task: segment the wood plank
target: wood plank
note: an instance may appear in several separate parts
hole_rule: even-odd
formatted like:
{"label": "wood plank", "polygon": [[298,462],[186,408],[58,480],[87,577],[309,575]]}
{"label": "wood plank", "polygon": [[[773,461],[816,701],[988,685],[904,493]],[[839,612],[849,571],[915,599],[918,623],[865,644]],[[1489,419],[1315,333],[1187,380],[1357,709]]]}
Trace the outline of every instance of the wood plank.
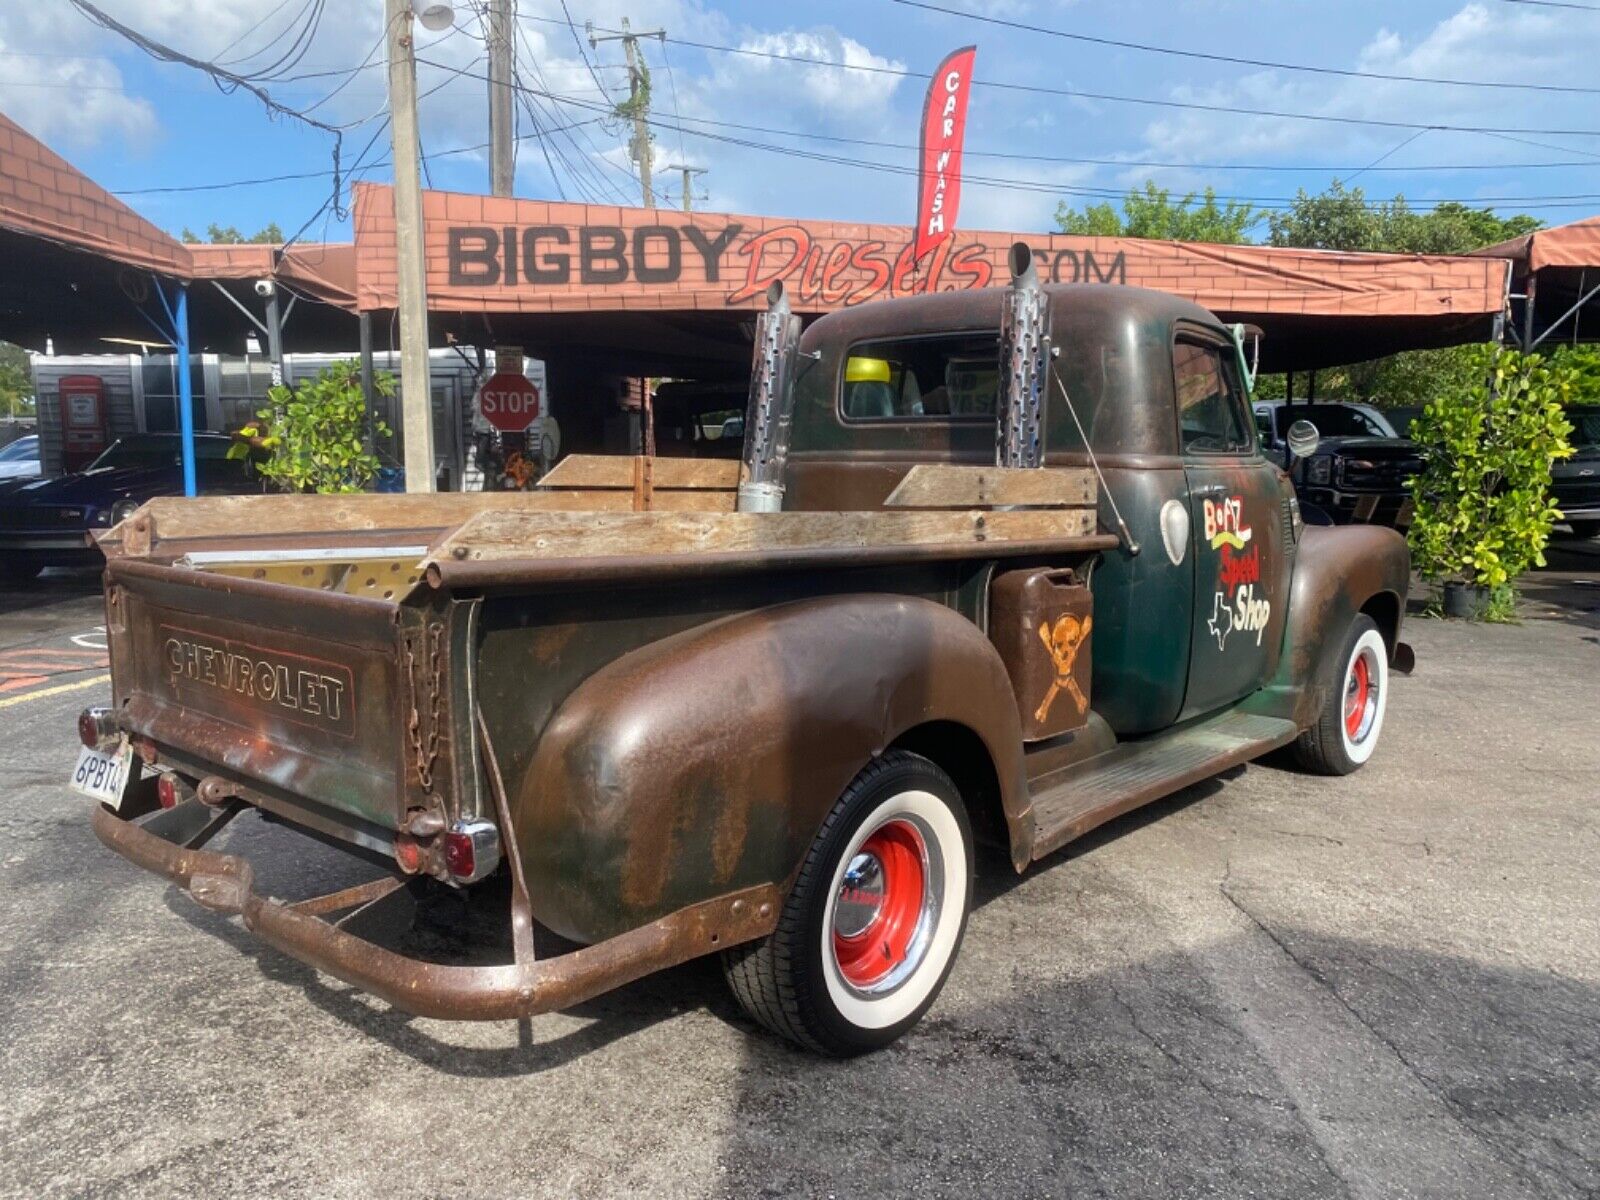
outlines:
{"label": "wood plank", "polygon": [[515,558],[573,558],[861,547],[888,547],[1066,540],[1094,534],[1096,515],[1089,509],[1050,509],[1012,512],[806,512],[701,514],[669,512],[572,514],[495,511],[477,515],[430,552],[430,558],[475,561]]}
{"label": "wood plank", "polygon": [[[109,555],[142,553],[192,540],[236,540],[245,545],[254,539],[294,534],[407,531],[436,536],[485,511],[577,511],[596,507],[596,493],[495,492],[479,493],[218,496],[193,498],[165,497],[149,501],[125,522],[99,537],[101,548]],[[134,536],[143,521],[147,536]]]}
{"label": "wood plank", "polygon": [[1012,468],[950,464],[918,464],[912,467],[886,500],[886,508],[979,508],[1005,506],[1050,507],[1088,507],[1096,505],[1096,489],[1093,471],[1086,468]]}
{"label": "wood plank", "polygon": [[[608,489],[552,489],[548,492],[542,491],[534,494],[561,498],[564,503],[548,505],[543,511],[585,511],[621,512],[634,511],[632,490]],[[656,490],[652,497],[652,508],[656,511],[727,513],[735,511],[736,493],[731,491],[689,490],[664,491]]]}
{"label": "wood plank", "polygon": [[[635,457],[618,455],[590,455],[572,454],[562,459],[540,481],[540,489],[633,489]],[[741,465],[737,460],[658,457],[653,460],[653,490],[688,489],[735,490]]]}

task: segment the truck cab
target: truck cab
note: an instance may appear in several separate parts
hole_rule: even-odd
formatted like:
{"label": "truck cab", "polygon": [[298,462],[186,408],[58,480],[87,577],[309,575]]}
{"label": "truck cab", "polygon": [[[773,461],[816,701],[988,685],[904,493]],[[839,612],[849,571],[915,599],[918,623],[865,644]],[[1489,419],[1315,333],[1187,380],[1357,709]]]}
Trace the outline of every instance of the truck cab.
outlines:
{"label": "truck cab", "polygon": [[[1052,318],[1053,380],[1046,399],[1046,464],[1090,470],[1090,450],[1104,480],[1099,497],[1101,528],[1114,529],[1120,513],[1141,552],[1103,555],[1089,573],[1095,604],[1093,708],[1117,737],[1138,736],[1227,705],[1265,686],[1279,666],[1294,559],[1295,497],[1287,476],[1256,440],[1244,362],[1231,331],[1202,308],[1162,294],[1116,285],[1047,286]],[[886,302],[833,314],[812,325],[801,344],[786,504],[801,509],[879,508],[912,464],[924,462],[993,463],[999,383],[997,343],[1001,294],[996,290]]]}

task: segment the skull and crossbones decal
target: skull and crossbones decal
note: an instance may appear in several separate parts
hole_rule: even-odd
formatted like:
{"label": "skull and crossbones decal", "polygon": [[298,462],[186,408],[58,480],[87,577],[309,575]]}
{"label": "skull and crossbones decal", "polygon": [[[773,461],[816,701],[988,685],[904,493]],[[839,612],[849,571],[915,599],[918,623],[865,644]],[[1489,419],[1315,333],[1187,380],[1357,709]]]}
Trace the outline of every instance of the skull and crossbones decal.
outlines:
{"label": "skull and crossbones decal", "polygon": [[1040,623],[1039,634],[1055,666],[1056,677],[1034,715],[1035,722],[1044,722],[1057,695],[1064,689],[1070,693],[1080,715],[1087,711],[1088,701],[1072,674],[1078,651],[1089,636],[1092,625],[1092,616],[1085,616],[1081,621],[1069,613],[1057,619],[1053,627],[1048,622]]}

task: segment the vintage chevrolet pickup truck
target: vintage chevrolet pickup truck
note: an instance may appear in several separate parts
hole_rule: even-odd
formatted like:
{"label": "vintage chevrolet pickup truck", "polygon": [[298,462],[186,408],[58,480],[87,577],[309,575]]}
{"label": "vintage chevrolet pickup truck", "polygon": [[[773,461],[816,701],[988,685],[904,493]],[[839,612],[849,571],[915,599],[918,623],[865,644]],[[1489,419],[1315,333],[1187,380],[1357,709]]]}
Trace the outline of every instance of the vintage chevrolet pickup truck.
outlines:
{"label": "vintage chevrolet pickup truck", "polygon": [[[83,714],[76,787],[97,797],[93,825],[103,842],[289,954],[412,1012],[444,1018],[508,1019],[562,1008],[691,957],[721,953],[731,988],[755,1021],[815,1051],[846,1055],[889,1043],[930,1009],[956,959],[972,901],[976,842],[996,843],[1019,871],[1116,815],[1282,746],[1327,775],[1354,771],[1375,752],[1392,671],[1412,662],[1399,636],[1409,573],[1405,542],[1385,527],[1303,528],[1286,475],[1259,450],[1238,336],[1201,308],[1161,294],[1113,286],[1040,286],[1020,245],[1011,287],[871,303],[821,318],[803,332],[780,294],[758,324],[743,458],[568,458],[534,495],[254,497],[151,501],[102,537],[114,703]],[[366,937],[374,911],[411,901],[419,888],[470,887],[493,876],[510,897],[509,945],[493,965],[422,961]],[[382,866],[373,881],[299,901],[261,894],[247,859],[202,846],[241,811],[346,847]],[[535,953],[534,923],[579,945],[564,954]]]}

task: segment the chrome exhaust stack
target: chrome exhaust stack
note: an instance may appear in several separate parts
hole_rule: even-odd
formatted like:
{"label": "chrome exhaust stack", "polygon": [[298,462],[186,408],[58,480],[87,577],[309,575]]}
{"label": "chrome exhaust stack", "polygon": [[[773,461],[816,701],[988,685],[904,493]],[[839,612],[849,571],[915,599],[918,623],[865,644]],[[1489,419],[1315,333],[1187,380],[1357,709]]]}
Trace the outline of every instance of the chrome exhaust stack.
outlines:
{"label": "chrome exhaust stack", "polygon": [[1050,303],[1040,284],[1030,246],[1020,241],[1013,244],[1007,256],[1012,280],[1003,298],[1000,337],[1001,408],[997,422],[996,466],[1027,468],[1043,466],[1045,451],[1044,408],[1050,368]]}
{"label": "chrome exhaust stack", "polygon": [[801,329],[801,319],[792,312],[781,281],[773,283],[767,293],[768,307],[756,321],[748,410],[745,425],[741,475],[737,496],[737,512],[774,512],[782,510],[783,482],[791,431],[794,375]]}

